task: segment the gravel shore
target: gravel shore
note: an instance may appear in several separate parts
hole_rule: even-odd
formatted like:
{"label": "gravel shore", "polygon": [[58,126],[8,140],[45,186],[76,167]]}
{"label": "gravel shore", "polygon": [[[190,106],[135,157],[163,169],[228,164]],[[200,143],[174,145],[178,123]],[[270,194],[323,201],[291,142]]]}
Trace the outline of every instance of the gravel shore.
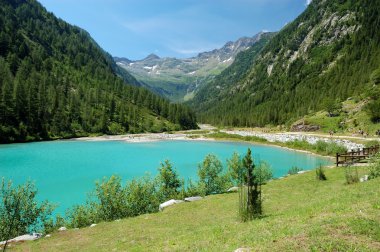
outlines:
{"label": "gravel shore", "polygon": [[304,140],[311,144],[315,144],[319,140],[327,142],[334,142],[341,145],[345,146],[349,150],[353,150],[362,149],[365,145],[355,143],[346,139],[340,139],[329,137],[323,137],[307,135],[302,134],[286,133],[263,133],[251,131],[237,130],[221,130],[221,132],[230,134],[234,134],[244,136],[254,136],[266,139],[269,142],[287,142],[297,140]]}

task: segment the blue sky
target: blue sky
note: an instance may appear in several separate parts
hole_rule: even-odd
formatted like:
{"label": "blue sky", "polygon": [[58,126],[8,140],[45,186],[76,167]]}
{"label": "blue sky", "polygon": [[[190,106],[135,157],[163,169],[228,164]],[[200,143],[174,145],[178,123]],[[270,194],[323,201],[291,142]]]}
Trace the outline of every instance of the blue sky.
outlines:
{"label": "blue sky", "polygon": [[136,60],[141,59],[151,53],[155,53],[161,57],[174,57],[183,58],[193,56],[200,52],[208,51],[222,46],[228,41],[232,41],[244,36],[252,36],[261,31],[278,31],[287,23],[295,19],[306,7],[310,0],[39,0],[50,12],[70,23],[78,26],[88,31],[101,47],[114,56],[125,57]]}

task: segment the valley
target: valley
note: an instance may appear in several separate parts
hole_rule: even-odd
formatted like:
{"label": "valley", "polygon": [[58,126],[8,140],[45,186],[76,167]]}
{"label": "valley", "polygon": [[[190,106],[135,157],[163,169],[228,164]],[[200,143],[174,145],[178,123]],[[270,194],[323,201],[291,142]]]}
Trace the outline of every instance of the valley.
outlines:
{"label": "valley", "polygon": [[196,4],[191,1],[93,1],[90,8],[83,2],[58,1],[32,0],[0,0],[0,249],[15,251],[374,251],[380,250],[380,29],[380,0],[325,0],[285,1],[272,6],[268,1],[200,1]]}
{"label": "valley", "polygon": [[134,61],[124,58],[114,57],[117,64],[124,69],[128,71],[147,88],[155,93],[167,98],[175,102],[182,102],[191,100],[199,89],[212,80],[232,63],[237,55],[241,52],[245,51],[255,44],[264,43],[276,33],[266,33],[262,32],[252,37],[243,37],[234,42],[227,42],[222,48],[200,53],[195,57],[183,59],[171,58],[167,57],[161,58],[156,55],[152,54],[141,60]]}

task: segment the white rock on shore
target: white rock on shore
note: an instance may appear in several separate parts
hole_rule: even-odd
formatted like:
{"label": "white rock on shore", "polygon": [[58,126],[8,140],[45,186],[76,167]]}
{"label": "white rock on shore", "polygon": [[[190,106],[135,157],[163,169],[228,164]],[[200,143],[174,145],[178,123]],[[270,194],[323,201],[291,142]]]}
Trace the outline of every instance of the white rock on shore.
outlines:
{"label": "white rock on shore", "polygon": [[203,199],[203,197],[199,196],[194,196],[192,197],[188,197],[184,199],[186,202],[190,202],[197,201]]}
{"label": "white rock on shore", "polygon": [[230,188],[226,191],[229,192],[237,192],[239,189],[239,187],[235,186]]}
{"label": "white rock on shore", "polygon": [[[33,233],[31,234],[27,234],[16,237],[12,239],[8,240],[8,243],[21,242],[26,241],[30,241],[38,239],[42,237],[42,234],[40,233]],[[0,245],[5,245],[6,241],[2,241],[1,243],[0,241]]]}
{"label": "white rock on shore", "polygon": [[234,134],[242,136],[254,136],[266,139],[269,142],[286,142],[298,140],[300,141],[304,140],[311,144],[315,144],[317,141],[334,142],[341,145],[345,146],[349,150],[363,149],[364,145],[355,143],[351,141],[344,139],[340,139],[323,137],[308,135],[299,134],[281,133],[263,133],[250,131],[234,130],[231,131],[227,130],[222,130],[220,131],[229,134]]}
{"label": "white rock on shore", "polygon": [[163,211],[165,208],[175,204],[178,204],[184,202],[183,200],[178,200],[172,199],[170,200],[165,202],[159,205],[159,211]]}

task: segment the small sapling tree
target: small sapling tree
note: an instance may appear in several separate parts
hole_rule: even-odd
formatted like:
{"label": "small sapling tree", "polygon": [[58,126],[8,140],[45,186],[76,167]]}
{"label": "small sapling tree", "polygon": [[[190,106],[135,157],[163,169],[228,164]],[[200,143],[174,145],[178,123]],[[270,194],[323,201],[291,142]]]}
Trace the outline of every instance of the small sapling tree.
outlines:
{"label": "small sapling tree", "polygon": [[327,177],[326,176],[323,168],[321,164],[316,170],[316,176],[317,180],[319,180],[323,181],[327,180]]}
{"label": "small sapling tree", "polygon": [[165,160],[161,165],[159,169],[158,168],[159,173],[157,179],[160,185],[160,191],[164,200],[166,200],[172,197],[176,197],[178,193],[178,191],[181,186],[181,182],[176,171],[173,167],[169,160]]}
{"label": "small sapling tree", "polygon": [[239,211],[240,217],[242,221],[247,221],[251,220],[255,218],[259,218],[262,214],[261,182],[257,177],[257,174],[255,170],[255,165],[252,158],[251,154],[251,150],[248,148],[247,154],[244,157],[242,162],[245,174],[241,178],[241,184],[240,188],[241,188],[239,196]]}

